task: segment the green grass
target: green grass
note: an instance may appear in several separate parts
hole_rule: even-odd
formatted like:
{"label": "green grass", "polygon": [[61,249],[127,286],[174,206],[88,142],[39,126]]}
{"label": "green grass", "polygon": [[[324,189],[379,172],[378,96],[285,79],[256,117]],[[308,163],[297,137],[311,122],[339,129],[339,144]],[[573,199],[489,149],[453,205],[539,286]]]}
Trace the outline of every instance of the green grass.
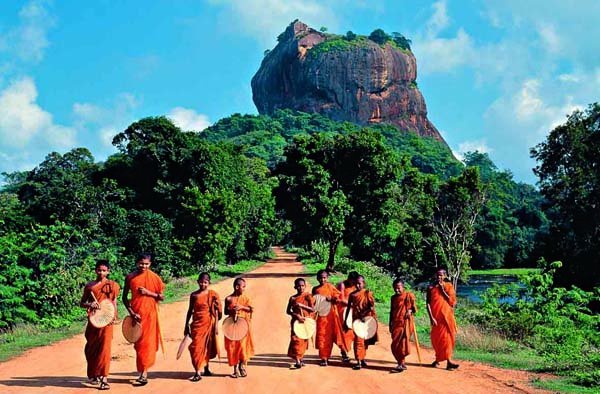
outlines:
{"label": "green grass", "polygon": [[537,379],[532,382],[535,387],[536,387],[554,392],[564,393],[587,394],[599,394],[599,388],[589,388],[574,384],[567,378],[558,378],[556,379]]}
{"label": "green grass", "polygon": [[[46,328],[38,325],[28,324],[18,325],[10,331],[6,332],[0,334],[0,362],[2,362],[19,355],[31,348],[48,345],[73,336],[83,332],[85,325],[85,319],[81,319],[61,328]],[[180,301],[183,297],[188,295],[193,291],[197,289],[196,277],[183,277],[174,279],[168,282],[166,286],[164,303],[169,303]],[[249,260],[245,260],[230,266],[221,266],[211,272],[211,282],[215,283],[220,281],[252,270],[265,263],[263,261]],[[119,306],[122,312],[124,309],[121,304]]]}
{"label": "green grass", "polygon": [[478,270],[473,270],[469,271],[469,275],[501,275],[520,276],[532,273],[538,272],[540,270],[537,268],[500,268],[502,269]]}

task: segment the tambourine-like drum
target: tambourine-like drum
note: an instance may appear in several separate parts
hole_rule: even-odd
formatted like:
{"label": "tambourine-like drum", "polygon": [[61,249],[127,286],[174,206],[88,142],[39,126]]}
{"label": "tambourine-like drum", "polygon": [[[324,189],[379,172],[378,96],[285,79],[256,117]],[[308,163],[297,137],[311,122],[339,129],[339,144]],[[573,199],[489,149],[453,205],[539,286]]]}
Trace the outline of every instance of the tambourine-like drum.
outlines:
{"label": "tambourine-like drum", "polygon": [[311,338],[314,334],[316,330],[316,322],[314,319],[306,317],[304,322],[295,321],[293,325],[293,330],[296,335],[297,336],[302,339],[307,339]]}
{"label": "tambourine-like drum", "polygon": [[189,347],[189,346],[192,342],[192,338],[188,335],[186,335],[181,342],[178,349],[176,357],[177,361],[179,359],[185,350],[185,349]]}
{"label": "tambourine-like drum", "polygon": [[249,330],[249,326],[248,321],[244,318],[240,317],[234,318],[230,316],[223,320],[222,327],[224,336],[229,339],[234,341],[238,341],[244,338],[247,334]]}
{"label": "tambourine-like drum", "polygon": [[347,326],[351,329],[353,329],[353,325],[352,308],[349,309],[349,312],[348,309],[348,307],[345,307],[343,311],[343,313],[342,318],[346,316],[346,313],[348,311],[348,317],[347,317],[345,321]]}
{"label": "tambourine-like drum", "polygon": [[90,311],[88,317],[90,324],[97,328],[101,328],[105,327],[113,322],[115,318],[115,311],[116,309],[114,304],[111,300],[105,299],[99,302],[100,309],[93,310]]}
{"label": "tambourine-like drum", "polygon": [[326,316],[330,313],[332,305],[330,301],[327,301],[326,297],[321,295],[316,295],[314,296],[315,304],[314,309],[319,316]]}
{"label": "tambourine-like drum", "polygon": [[375,336],[377,332],[377,320],[370,316],[366,316],[363,322],[360,319],[354,320],[353,325],[354,334],[360,338],[367,340]]}
{"label": "tambourine-like drum", "polygon": [[137,342],[140,338],[142,334],[142,324],[136,321],[130,316],[126,316],[122,322],[122,332],[124,337],[128,342],[133,343]]}

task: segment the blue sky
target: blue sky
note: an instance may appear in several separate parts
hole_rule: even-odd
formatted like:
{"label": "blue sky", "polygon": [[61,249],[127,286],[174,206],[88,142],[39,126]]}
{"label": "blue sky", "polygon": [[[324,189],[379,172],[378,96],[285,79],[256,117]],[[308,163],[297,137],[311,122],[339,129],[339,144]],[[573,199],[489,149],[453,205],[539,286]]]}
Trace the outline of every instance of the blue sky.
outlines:
{"label": "blue sky", "polygon": [[71,0],[1,1],[0,6],[0,172],[31,169],[51,151],[65,152],[76,146],[88,147],[99,161],[113,153],[112,136],[134,121],[145,116],[168,115],[184,130],[200,130],[221,118],[234,113],[257,113],[251,98],[250,80],[260,65],[264,50],[274,47],[277,36],[295,17],[316,28],[326,26],[330,32],[369,34],[374,28],[400,32],[411,39],[418,66],[418,83],[428,105],[429,117],[458,156],[467,150],[487,151],[500,169],[511,169],[517,180],[535,183],[528,149],[540,141],[572,111],[599,100],[600,84],[600,0],[414,1],[318,0],[174,0],[170,1],[98,0],[87,2]]}

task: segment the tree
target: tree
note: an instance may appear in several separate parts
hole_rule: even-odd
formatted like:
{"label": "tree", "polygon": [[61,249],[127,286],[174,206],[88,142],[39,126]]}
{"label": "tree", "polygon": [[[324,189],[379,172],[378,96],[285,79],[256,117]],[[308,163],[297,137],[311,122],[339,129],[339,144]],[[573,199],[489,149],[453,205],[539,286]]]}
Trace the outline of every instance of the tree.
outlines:
{"label": "tree", "polygon": [[387,42],[391,40],[391,36],[384,32],[384,30],[380,29],[376,29],[370,34],[368,38],[372,41],[380,45],[384,45]]}
{"label": "tree", "polygon": [[328,28],[325,26],[321,26],[319,29],[320,32],[324,33],[328,31]]}
{"label": "tree", "polygon": [[406,50],[411,50],[410,43],[411,45],[411,40],[406,38],[402,34],[397,32],[393,32],[392,34],[392,38],[395,44],[399,47]]}
{"label": "tree", "polygon": [[352,41],[356,39],[357,35],[353,32],[352,31],[348,31],[345,36],[344,38],[348,41]]}
{"label": "tree", "polygon": [[432,234],[430,242],[434,249],[436,259],[436,266],[447,266],[448,275],[456,289],[460,277],[469,269],[470,257],[469,250],[473,242],[475,231],[475,223],[485,199],[478,171],[474,168],[468,168],[459,176],[449,180],[439,188],[436,198],[436,203],[430,224]]}
{"label": "tree", "polygon": [[557,271],[556,282],[560,285],[574,285],[587,289],[600,285],[600,104],[594,102],[584,111],[574,111],[567,119],[566,123],[558,126],[551,131],[546,140],[531,149],[531,155],[538,163],[533,171],[539,178],[538,185],[547,202],[545,210],[551,220],[549,231],[544,250],[546,259],[563,261],[563,267]]}

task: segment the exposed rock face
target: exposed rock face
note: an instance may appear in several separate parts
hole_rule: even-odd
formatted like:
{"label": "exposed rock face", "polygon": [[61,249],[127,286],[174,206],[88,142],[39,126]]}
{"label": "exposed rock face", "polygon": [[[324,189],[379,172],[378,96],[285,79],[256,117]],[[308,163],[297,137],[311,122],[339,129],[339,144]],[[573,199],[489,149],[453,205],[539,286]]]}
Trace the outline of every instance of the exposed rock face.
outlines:
{"label": "exposed rock face", "polygon": [[287,108],[307,112],[317,112],[335,120],[343,120],[365,125],[386,122],[397,126],[403,130],[411,130],[422,136],[428,136],[444,141],[437,129],[427,118],[426,104],[422,95],[416,86],[416,61],[412,52],[399,50],[388,43],[383,47],[374,42],[364,39],[357,44],[323,50],[324,46],[320,44],[327,40],[326,35],[309,27],[300,21],[293,21],[279,38],[279,44],[266,55],[258,71],[252,79],[253,100],[260,114],[270,114],[279,109]]}

